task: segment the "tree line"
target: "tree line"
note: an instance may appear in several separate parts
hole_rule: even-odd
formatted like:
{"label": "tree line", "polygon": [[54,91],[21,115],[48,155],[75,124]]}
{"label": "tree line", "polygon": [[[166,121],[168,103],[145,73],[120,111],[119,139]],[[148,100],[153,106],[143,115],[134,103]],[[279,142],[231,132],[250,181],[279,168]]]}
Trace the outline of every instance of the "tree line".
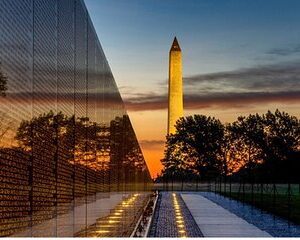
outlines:
{"label": "tree line", "polygon": [[196,179],[209,180],[221,176],[227,177],[229,176],[234,179],[243,178],[244,180],[271,181],[299,181],[300,159],[300,122],[298,118],[287,113],[277,110],[274,112],[269,111],[264,114],[251,114],[247,117],[243,116],[238,117],[237,120],[231,123],[224,124],[216,118],[202,115],[197,115],[180,118],[176,124],[176,133],[166,136],[166,145],[164,157],[161,161],[164,167],[160,179]]}
{"label": "tree line", "polygon": [[7,78],[4,74],[1,69],[1,61],[0,64],[0,96],[4,97],[6,96],[7,84]]}

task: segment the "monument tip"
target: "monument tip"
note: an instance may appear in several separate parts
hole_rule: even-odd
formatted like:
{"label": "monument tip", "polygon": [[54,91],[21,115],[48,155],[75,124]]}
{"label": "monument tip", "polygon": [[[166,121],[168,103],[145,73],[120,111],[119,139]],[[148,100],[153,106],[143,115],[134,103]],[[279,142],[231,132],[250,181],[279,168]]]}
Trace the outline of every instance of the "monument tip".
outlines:
{"label": "monument tip", "polygon": [[181,49],[178,42],[176,35],[175,37],[172,44],[171,51],[181,51]]}

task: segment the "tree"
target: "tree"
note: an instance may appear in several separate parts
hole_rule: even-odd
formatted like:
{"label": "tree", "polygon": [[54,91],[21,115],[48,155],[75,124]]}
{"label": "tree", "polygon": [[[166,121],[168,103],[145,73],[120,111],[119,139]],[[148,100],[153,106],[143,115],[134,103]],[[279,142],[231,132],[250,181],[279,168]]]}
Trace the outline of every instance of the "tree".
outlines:
{"label": "tree", "polygon": [[276,161],[285,160],[294,152],[299,151],[300,143],[300,122],[295,116],[291,116],[287,113],[281,112],[278,109],[273,113],[269,110],[263,117],[265,129],[265,148],[266,160],[267,162],[272,161]]}
{"label": "tree", "polygon": [[186,172],[194,172],[200,175],[204,179],[208,179],[216,176],[220,174],[222,170],[222,164],[221,162],[224,157],[222,150],[222,146],[224,139],[224,127],[220,121],[214,118],[201,115],[196,115],[179,119],[176,124],[176,133],[169,136],[167,138],[165,157],[162,162],[165,167],[165,171]]}
{"label": "tree", "polygon": [[225,128],[224,134],[224,138],[221,145],[222,148],[222,152],[223,156],[221,161],[222,169],[222,175],[226,176],[231,175],[235,172],[238,168],[239,163],[236,161],[233,155],[234,155],[233,146],[233,141],[234,141],[228,130],[229,125],[227,124]]}
{"label": "tree", "polygon": [[287,179],[290,170],[291,164],[296,164],[286,161],[290,159],[294,159],[299,150],[300,134],[299,120],[295,117],[283,112],[276,110],[274,114],[270,111],[261,116],[257,114],[246,117],[239,117],[238,120],[228,125],[227,130],[230,137],[230,143],[231,147],[230,152],[230,157],[235,164],[239,174],[246,173],[249,175],[258,177],[262,180],[273,180]]}
{"label": "tree", "polygon": [[1,62],[0,65],[0,96],[4,97],[6,96],[7,84],[7,78],[3,73],[1,70]]}
{"label": "tree", "polygon": [[174,135],[169,135],[171,136],[167,136],[167,141],[164,160],[163,158],[161,161],[165,168],[164,169],[163,173],[164,177],[173,178],[184,178],[188,176],[196,173],[194,163],[195,165],[195,160],[192,156],[192,153],[193,149],[182,141],[178,141],[178,136]]}
{"label": "tree", "polygon": [[53,157],[57,152],[64,153],[60,156],[64,156],[64,161],[72,162],[75,154],[78,159],[77,163],[81,164],[85,163],[84,159],[91,159],[90,164],[92,165],[92,156],[95,152],[97,147],[96,138],[101,128],[94,123],[91,123],[88,118],[79,118],[75,121],[74,116],[68,116],[60,112],[55,115],[52,111],[42,114],[29,120],[22,121],[18,129],[15,137],[19,144],[20,148],[27,152],[31,152],[32,154],[40,157],[44,155],[51,156]]}
{"label": "tree", "polygon": [[295,161],[299,155],[300,137],[300,122],[295,116],[291,116],[287,113],[281,112],[277,109],[273,114],[270,110],[263,116],[265,133],[265,139],[264,150],[266,158],[265,157],[264,168],[270,174],[273,181],[278,181],[282,180],[286,181],[296,177],[298,173],[293,174],[293,168],[299,169],[298,161]]}
{"label": "tree", "polygon": [[262,148],[264,141],[264,126],[262,117],[257,114],[253,115],[250,114],[248,117],[238,117],[238,120],[227,126],[227,129],[229,136],[231,146],[230,151],[230,158],[236,163],[235,166],[237,169],[242,168],[246,169],[249,174],[264,158],[264,152]]}
{"label": "tree", "polygon": [[[6,96],[7,84],[7,77],[2,73],[1,68],[1,62],[0,65],[0,97],[4,97]],[[8,131],[10,128],[10,124],[7,125],[7,126],[3,123],[5,118],[5,113],[2,113],[1,111],[0,116],[0,141]]]}
{"label": "tree", "polygon": [[200,174],[203,179],[207,179],[221,175],[225,176],[232,175],[250,180],[261,179],[259,181],[299,179],[296,169],[299,169],[300,164],[298,160],[300,153],[300,122],[295,116],[291,116],[287,113],[276,110],[274,113],[270,111],[263,115],[255,114],[251,114],[247,117],[241,116],[234,122],[224,127],[219,120],[201,115],[197,115],[179,119],[176,124],[176,133],[167,136],[165,155],[162,163],[164,166],[163,176],[184,176]]}

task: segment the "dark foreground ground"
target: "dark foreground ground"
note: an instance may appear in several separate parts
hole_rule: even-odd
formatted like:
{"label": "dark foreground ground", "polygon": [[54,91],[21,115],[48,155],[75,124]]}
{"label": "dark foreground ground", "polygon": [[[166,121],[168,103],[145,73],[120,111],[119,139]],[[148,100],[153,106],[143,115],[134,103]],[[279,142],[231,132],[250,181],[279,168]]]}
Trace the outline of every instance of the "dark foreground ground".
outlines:
{"label": "dark foreground ground", "polygon": [[[191,214],[185,203],[181,197],[181,193],[199,194],[220,206],[251,224],[275,237],[300,237],[300,225],[290,222],[285,219],[262,210],[251,205],[210,192],[175,192],[176,198],[173,192],[160,192],[155,211],[148,236],[149,237],[202,237],[203,235],[197,224]],[[181,223],[178,223],[176,216],[174,197],[176,200],[181,212],[184,228],[182,228]]]}

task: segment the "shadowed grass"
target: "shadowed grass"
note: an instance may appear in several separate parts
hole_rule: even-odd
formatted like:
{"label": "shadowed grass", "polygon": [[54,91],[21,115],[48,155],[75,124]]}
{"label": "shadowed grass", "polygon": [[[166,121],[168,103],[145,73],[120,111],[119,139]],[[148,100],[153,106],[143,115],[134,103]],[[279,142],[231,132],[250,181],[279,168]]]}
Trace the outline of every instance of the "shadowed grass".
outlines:
{"label": "shadowed grass", "polygon": [[300,195],[296,195],[280,194],[275,194],[275,195],[268,193],[258,194],[260,193],[235,193],[237,192],[231,193],[224,193],[223,191],[222,195],[240,201],[247,203],[256,207],[260,209],[289,220],[297,224],[300,224]]}

